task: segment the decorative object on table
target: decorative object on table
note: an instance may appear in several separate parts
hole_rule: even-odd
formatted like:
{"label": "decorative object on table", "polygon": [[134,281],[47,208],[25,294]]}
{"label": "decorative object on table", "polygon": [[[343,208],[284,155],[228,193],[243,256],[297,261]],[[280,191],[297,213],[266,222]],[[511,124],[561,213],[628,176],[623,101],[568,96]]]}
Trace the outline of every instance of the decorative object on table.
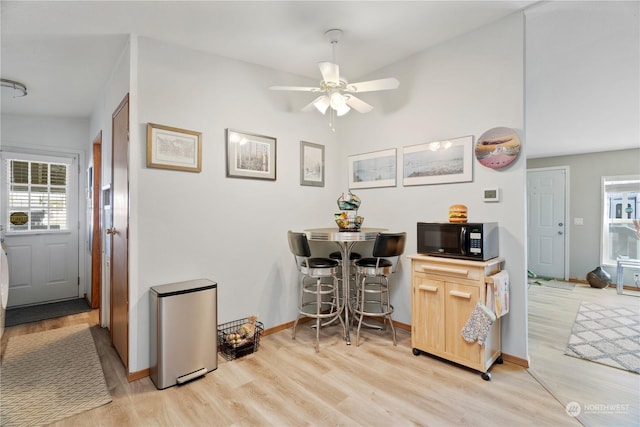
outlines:
{"label": "decorative object on table", "polygon": [[218,328],[218,350],[226,360],[232,360],[258,351],[260,337],[264,329],[262,322],[257,321],[257,317],[252,315],[248,318],[238,320],[220,325]]}
{"label": "decorative object on table", "polygon": [[147,167],[196,172],[201,172],[201,153],[202,147],[201,136],[201,132],[198,132],[150,123],[147,123]]}
{"label": "decorative object on table", "polygon": [[251,179],[276,180],[276,138],[227,129],[226,134],[227,177],[247,178]]}
{"label": "decorative object on table", "polygon": [[467,206],[460,204],[455,204],[450,206],[449,210],[448,215],[449,222],[456,223],[467,223]]}
{"label": "decorative object on table", "polygon": [[348,156],[348,167],[349,189],[362,188],[387,187],[396,187],[396,148],[357,155]]}
{"label": "decorative object on table", "polygon": [[640,374],[640,312],[636,306],[607,306],[590,302],[582,302],[579,308],[566,349],[565,354],[570,356],[579,358]]}
{"label": "decorative object on table", "polygon": [[361,204],[361,201],[359,197],[349,191],[347,195],[343,194],[338,198],[337,203],[341,212],[334,214],[335,221],[338,226],[340,231],[357,231],[361,228],[364,218],[358,215],[357,211]]}
{"label": "decorative object on table", "polygon": [[302,141],[300,143],[300,185],[307,186],[311,186],[324,187],[324,168],[324,146],[319,144]]}
{"label": "decorative object on table", "polygon": [[591,287],[600,289],[608,287],[611,283],[611,276],[604,270],[599,266],[587,274],[586,278]]}
{"label": "decorative object on table", "polygon": [[472,170],[473,166],[473,136],[466,136],[449,140],[433,142],[405,147],[403,149],[403,186],[464,182],[470,182],[473,178]]}
{"label": "decorative object on table", "polygon": [[339,69],[335,56],[335,48],[343,33],[341,29],[331,29],[325,32],[325,36],[331,43],[333,55],[333,62],[320,62],[319,66],[322,77],[319,87],[281,86],[271,86],[270,90],[283,90],[309,92],[321,95],[303,108],[303,111],[312,111],[315,107],[323,116],[329,109],[330,125],[331,129],[335,130],[334,122],[335,118],[347,114],[352,108],[360,113],[366,113],[371,111],[374,107],[354,96],[357,93],[395,89],[400,85],[396,78],[387,78],[349,84],[344,78],[340,76]]}
{"label": "decorative object on table", "polygon": [[520,140],[515,130],[505,127],[497,127],[489,130],[482,134],[475,146],[475,155],[481,165],[494,169],[498,169],[506,167],[516,159],[520,151]]}

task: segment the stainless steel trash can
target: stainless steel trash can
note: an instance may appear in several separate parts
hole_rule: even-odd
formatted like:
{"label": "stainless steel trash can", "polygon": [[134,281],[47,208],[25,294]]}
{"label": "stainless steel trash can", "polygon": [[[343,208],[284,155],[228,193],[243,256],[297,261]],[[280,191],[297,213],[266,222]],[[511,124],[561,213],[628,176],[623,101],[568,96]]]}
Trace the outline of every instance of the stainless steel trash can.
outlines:
{"label": "stainless steel trash can", "polygon": [[194,280],[150,287],[150,322],[151,326],[150,337],[150,378],[159,390],[200,377],[217,368],[217,283],[206,279]]}

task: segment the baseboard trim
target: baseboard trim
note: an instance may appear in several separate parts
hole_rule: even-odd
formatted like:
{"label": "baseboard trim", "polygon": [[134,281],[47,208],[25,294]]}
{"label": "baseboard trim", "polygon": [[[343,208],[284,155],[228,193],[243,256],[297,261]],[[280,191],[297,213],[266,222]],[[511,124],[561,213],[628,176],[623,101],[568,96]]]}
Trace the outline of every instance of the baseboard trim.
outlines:
{"label": "baseboard trim", "polygon": [[[264,330],[262,336],[267,336],[293,327],[294,321],[290,321]],[[513,356],[508,354],[502,353],[503,360],[507,362],[528,368],[530,364],[528,360]],[[150,368],[135,372],[127,373],[127,378],[129,382],[131,382],[150,376]],[[397,321],[393,321],[394,326],[399,329],[405,330],[411,332],[411,325]],[[300,319],[297,323],[306,323],[314,319],[304,317]]]}
{"label": "baseboard trim", "polygon": [[507,362],[521,366],[525,368],[529,368],[529,361],[528,359],[524,359],[511,355],[503,353],[502,352],[502,357],[505,362]]}
{"label": "baseboard trim", "polygon": [[150,368],[147,368],[140,371],[134,372],[128,372],[127,374],[127,378],[128,382],[132,382],[146,377],[150,376]]}

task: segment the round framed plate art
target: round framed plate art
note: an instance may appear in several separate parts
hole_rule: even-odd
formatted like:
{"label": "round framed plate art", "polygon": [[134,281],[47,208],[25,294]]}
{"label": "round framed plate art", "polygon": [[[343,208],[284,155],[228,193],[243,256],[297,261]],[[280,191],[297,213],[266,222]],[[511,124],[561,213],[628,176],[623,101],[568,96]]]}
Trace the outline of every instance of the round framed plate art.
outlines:
{"label": "round framed plate art", "polygon": [[475,155],[478,161],[484,166],[494,169],[498,169],[506,167],[516,159],[520,151],[521,144],[518,135],[513,129],[505,127],[497,127],[484,132],[478,140],[475,146]]}

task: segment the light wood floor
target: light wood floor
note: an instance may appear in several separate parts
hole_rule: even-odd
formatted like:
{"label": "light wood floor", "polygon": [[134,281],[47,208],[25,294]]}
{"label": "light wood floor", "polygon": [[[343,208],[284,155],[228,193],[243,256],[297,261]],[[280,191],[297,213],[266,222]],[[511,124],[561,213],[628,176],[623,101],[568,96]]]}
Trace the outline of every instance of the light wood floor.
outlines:
{"label": "light wood floor", "polygon": [[[598,289],[578,283],[573,290],[567,290],[531,284],[528,293],[530,370],[541,382],[547,386],[562,403],[577,402],[583,408],[578,420],[588,426],[640,426],[640,375],[565,355],[565,350],[581,301],[595,302],[603,305],[633,307],[638,310],[640,306],[640,293],[626,290],[624,295],[617,295],[614,288]],[[609,406],[613,410],[602,407],[601,405],[621,405]]]}
{"label": "light wood floor", "polygon": [[8,337],[83,322],[90,322],[113,402],[104,406],[59,422],[56,426],[201,426],[249,425],[296,426],[306,425],[381,426],[427,425],[432,426],[521,426],[525,425],[572,426],[580,425],[576,419],[568,416],[563,405],[542,387],[525,368],[506,363],[492,367],[493,380],[483,381],[477,372],[423,355],[416,357],[411,353],[409,332],[398,330],[398,347],[393,347],[389,333],[366,331],[362,333],[360,347],[345,345],[337,326],[323,329],[321,336],[321,351],[316,355],[313,344],[314,334],[305,324],[300,327],[295,341],[291,339],[290,329],[262,337],[260,348],[257,353],[229,362],[219,358],[218,369],[201,379],[185,385],[157,391],[148,377],[128,384],[122,365],[110,345],[107,331],[97,326],[97,311],[92,313],[7,328],[2,340],[4,345]]}

